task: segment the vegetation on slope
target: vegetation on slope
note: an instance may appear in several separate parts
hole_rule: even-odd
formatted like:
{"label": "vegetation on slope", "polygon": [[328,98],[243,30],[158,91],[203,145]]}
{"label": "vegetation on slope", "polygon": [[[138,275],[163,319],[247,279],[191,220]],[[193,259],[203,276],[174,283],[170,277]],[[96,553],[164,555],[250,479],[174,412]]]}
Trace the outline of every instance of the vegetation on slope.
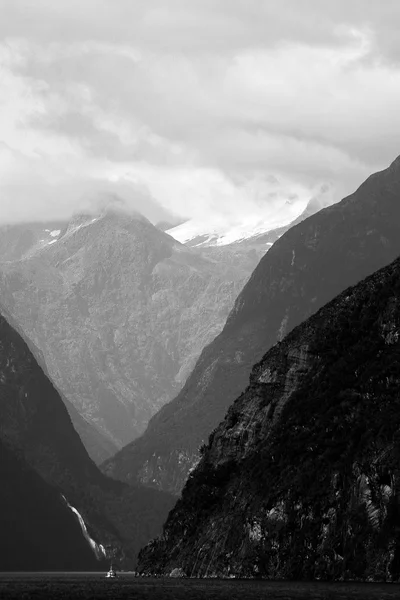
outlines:
{"label": "vegetation on slope", "polygon": [[105,468],[108,473],[125,481],[138,481],[179,494],[190,471],[199,459],[198,448],[223,418],[229,406],[246,385],[252,365],[261,359],[266,350],[282,338],[296,326],[349,286],[354,284],[395,259],[400,254],[400,157],[387,169],[368,178],[355,193],[336,204],[323,210],[287,231],[263,257],[239,296],[222,332],[202,353],[193,371],[179,395],[164,407],[152,418],[144,435],[126,447],[106,463]]}
{"label": "vegetation on slope", "polygon": [[163,536],[141,552],[141,570],[151,572],[169,572],[178,566],[188,575],[205,576],[210,575],[305,579],[311,578],[332,579],[394,580],[400,579],[400,412],[399,393],[400,371],[400,263],[399,259],[355,287],[347,290],[296,329],[266,354],[253,370],[249,386],[229,410],[224,422],[212,433],[199,465],[189,478],[182,495],[166,524]]}
{"label": "vegetation on slope", "polygon": [[0,549],[0,570],[5,571],[64,570],[97,569],[99,565],[94,554],[84,538],[78,521],[62,499],[58,491],[48,484],[26,463],[22,457],[15,454],[0,441],[0,527],[2,538]]}
{"label": "vegetation on slope", "polygon": [[[60,396],[35,359],[28,346],[21,337],[0,314],[0,439],[10,452],[19,456],[48,484],[64,495],[70,504],[81,513],[91,534],[97,542],[115,549],[126,564],[133,566],[137,552],[142,544],[158,533],[174,501],[173,496],[137,486],[132,487],[104,476],[90,459],[72,423]],[[5,486],[12,485],[12,481],[2,481]],[[29,485],[25,493],[30,494]]]}

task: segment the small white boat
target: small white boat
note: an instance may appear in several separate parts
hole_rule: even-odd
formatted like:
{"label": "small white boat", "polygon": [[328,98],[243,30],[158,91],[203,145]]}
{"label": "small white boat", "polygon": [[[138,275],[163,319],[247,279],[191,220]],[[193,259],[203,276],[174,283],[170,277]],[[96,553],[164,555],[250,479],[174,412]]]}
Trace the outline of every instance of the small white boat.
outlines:
{"label": "small white boat", "polygon": [[117,578],[117,573],[112,564],[111,565],[109,571],[107,572],[105,577],[108,578]]}

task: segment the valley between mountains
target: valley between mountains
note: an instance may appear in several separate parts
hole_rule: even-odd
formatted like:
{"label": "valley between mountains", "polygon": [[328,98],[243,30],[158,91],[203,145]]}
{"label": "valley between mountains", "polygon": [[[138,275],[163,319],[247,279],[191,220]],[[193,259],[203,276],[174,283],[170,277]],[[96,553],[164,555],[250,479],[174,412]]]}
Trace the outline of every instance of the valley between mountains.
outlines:
{"label": "valley between mountains", "polygon": [[139,571],[146,573],[169,574],[173,572],[192,577],[260,577],[278,579],[398,581],[400,577],[400,406],[399,402],[400,330],[400,258],[392,264],[344,292],[299,326],[267,352],[251,372],[249,385],[230,407],[224,420],[210,436],[197,467],[189,477],[181,497],[170,514],[161,537],[142,551],[139,560]]}
{"label": "valley between mountains", "polygon": [[248,384],[248,378],[252,367],[272,345],[280,341],[295,327],[349,286],[353,285],[399,256],[400,252],[400,161],[398,157],[386,170],[372,175],[351,195],[340,202],[320,211],[292,227],[277,240],[261,260],[238,297],[222,331],[202,352],[193,371],[178,396],[159,411],[151,420],[144,434],[103,465],[105,472],[124,481],[138,482],[179,495],[189,474],[200,458],[199,449],[208,439],[209,435],[225,416],[227,409]]}
{"label": "valley between mountains", "polygon": [[[142,433],[150,417],[180,390],[201,351],[220,331],[237,295],[256,264],[260,254],[255,249],[216,251],[209,249],[207,256],[187,248],[140,216],[109,211],[96,216],[90,215],[77,217],[62,229],[59,224],[54,236],[29,248],[17,259],[6,261],[0,267],[1,300],[22,330],[40,350],[50,376],[63,395],[74,407],[85,421],[71,415],[91,456],[99,463]],[[21,236],[20,248],[27,235],[26,231],[13,232]],[[13,237],[9,227],[7,235]]]}
{"label": "valley between mountains", "polygon": [[[35,345],[36,350],[67,405],[71,418],[91,457],[99,464],[143,433],[151,416],[179,392],[192,370],[203,348],[215,338],[221,330],[238,294],[261,257],[291,225],[259,232],[234,244],[218,246],[203,245],[199,248],[185,246],[138,214],[128,214],[115,209],[115,201],[110,206],[96,214],[78,215],[68,222],[18,224],[0,227],[0,300],[23,334]],[[325,197],[313,197],[297,221],[320,209]]]}
{"label": "valley between mountains", "polygon": [[[4,570],[85,569],[89,570],[104,567],[110,556],[117,556],[120,564],[132,567],[135,563],[137,552],[143,544],[160,531],[162,524],[175,501],[171,495],[136,486],[129,486],[105,477],[92,461],[73,425],[61,397],[33,355],[27,343],[0,313],[0,443],[2,484],[0,488],[0,526],[5,537],[0,549],[0,563]],[[78,520],[71,507],[79,512],[86,525],[92,544],[86,539]]]}

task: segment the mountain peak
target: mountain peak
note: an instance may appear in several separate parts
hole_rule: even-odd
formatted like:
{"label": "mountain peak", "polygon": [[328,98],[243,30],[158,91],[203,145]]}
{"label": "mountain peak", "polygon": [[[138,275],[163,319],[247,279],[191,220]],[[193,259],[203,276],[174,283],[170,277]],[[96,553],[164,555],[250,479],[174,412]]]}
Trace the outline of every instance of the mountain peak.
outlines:
{"label": "mountain peak", "polygon": [[390,165],[389,170],[392,171],[396,171],[400,169],[400,154]]}
{"label": "mountain peak", "polygon": [[136,211],[128,211],[118,206],[113,205],[109,205],[96,212],[84,212],[75,214],[70,220],[65,231],[66,234],[71,234],[83,227],[87,227],[97,222],[103,222],[126,225],[137,221],[151,225],[150,221],[140,213]]}

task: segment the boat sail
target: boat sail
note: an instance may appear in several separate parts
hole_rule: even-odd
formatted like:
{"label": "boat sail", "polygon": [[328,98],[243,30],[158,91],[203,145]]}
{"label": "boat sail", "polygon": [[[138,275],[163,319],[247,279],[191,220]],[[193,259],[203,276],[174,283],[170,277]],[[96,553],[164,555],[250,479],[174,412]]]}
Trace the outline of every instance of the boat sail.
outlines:
{"label": "boat sail", "polygon": [[113,565],[113,563],[112,562],[109,571],[107,572],[105,577],[108,578],[117,578],[117,574],[116,570]]}

